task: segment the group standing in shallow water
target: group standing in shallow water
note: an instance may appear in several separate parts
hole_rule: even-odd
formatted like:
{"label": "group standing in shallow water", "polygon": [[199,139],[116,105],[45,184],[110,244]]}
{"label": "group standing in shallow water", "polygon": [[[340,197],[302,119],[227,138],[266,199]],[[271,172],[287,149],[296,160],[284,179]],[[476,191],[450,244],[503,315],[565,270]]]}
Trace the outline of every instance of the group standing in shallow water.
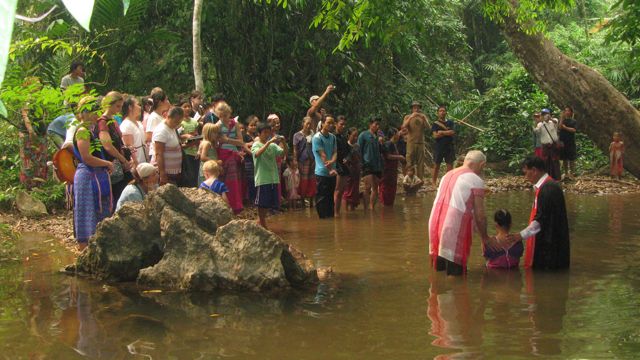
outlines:
{"label": "group standing in shallow water", "polygon": [[[473,176],[478,163],[472,159],[460,168],[454,170],[456,126],[448,117],[446,106],[438,106],[435,121],[431,122],[418,102],[411,103],[411,111],[397,128],[380,129],[381,119],[372,117],[366,130],[349,127],[345,115],[333,116],[322,106],[336,87],[329,85],[321,96],[312,96],[300,130],[292,136],[292,152],[280,131],[280,117],[271,113],[263,123],[254,114],[241,123],[221,93],[215,95],[209,105],[204,103],[202,94],[196,91],[172,105],[163,89],[155,88],[143,100],[113,91],[98,99],[86,97],[78,108],[76,118],[83,122],[69,127],[73,141],[71,145],[80,163],[74,183],[76,237],[83,247],[98,222],[128,201],[139,201],[158,185],[169,183],[187,187],[200,187],[221,195],[236,215],[246,206],[257,206],[259,223],[265,227],[268,213],[281,210],[283,200],[290,209],[314,205],[320,219],[339,216],[344,209],[351,211],[363,203],[365,210],[374,210],[379,200],[385,207],[394,205],[399,180],[406,195],[416,194],[424,184],[426,164],[425,135],[434,139],[432,182],[436,186],[441,163],[445,161],[447,172],[440,183],[430,222],[431,251],[436,268],[455,273],[465,272],[471,228],[464,228],[474,216],[485,213],[479,210],[484,186]],[[560,179],[560,160],[564,160],[565,177],[573,177],[575,172],[577,126],[571,107],[566,107],[558,122],[547,108],[535,116],[536,153],[540,161],[525,166],[526,170],[539,169],[540,162],[545,175],[536,179],[536,199],[534,207],[546,204],[559,196],[554,182],[540,179]],[[544,245],[550,220],[532,213],[531,226],[516,235],[508,235],[510,213],[504,210],[494,215],[499,231],[497,237],[487,237],[485,224],[482,232],[484,253],[491,267],[508,267],[518,264],[522,238],[526,240],[525,265],[534,267],[536,257],[545,257]],[[621,176],[624,148],[620,133],[616,133],[610,147],[612,176]],[[455,206],[446,191],[463,192],[465,201]],[[445,226],[450,215],[458,229]],[[85,148],[87,143],[102,146]],[[509,247],[495,247],[510,242]]]}

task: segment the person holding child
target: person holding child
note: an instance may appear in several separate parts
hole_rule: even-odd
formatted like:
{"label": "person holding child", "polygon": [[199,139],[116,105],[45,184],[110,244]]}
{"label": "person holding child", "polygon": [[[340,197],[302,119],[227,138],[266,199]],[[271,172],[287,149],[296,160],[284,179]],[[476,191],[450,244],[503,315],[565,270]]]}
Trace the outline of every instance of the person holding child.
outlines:
{"label": "person holding child", "polygon": [[208,123],[203,126],[202,133],[203,139],[200,144],[198,150],[198,157],[200,162],[198,179],[198,183],[202,183],[205,179],[203,169],[203,164],[208,161],[211,160],[217,161],[220,166],[223,163],[218,159],[217,150],[218,142],[220,135],[220,126],[212,123]]}
{"label": "person holding child", "polygon": [[610,173],[613,178],[620,179],[622,175],[623,171],[623,158],[625,149],[623,141],[621,140],[621,136],[620,132],[613,132],[613,140],[609,147],[610,161]]}
{"label": "person holding child", "polygon": [[[495,249],[489,247],[485,247],[483,242],[483,255],[487,260],[486,264],[487,268],[499,268],[506,269],[517,268],[519,265],[519,261],[523,254],[524,250],[523,241],[517,241],[508,246]],[[497,242],[504,243],[508,242],[507,240],[511,226],[511,214],[506,209],[499,209],[494,214],[494,218],[496,230],[495,238]]]}
{"label": "person holding child", "polygon": [[266,216],[269,210],[279,210],[280,206],[280,202],[278,190],[280,179],[277,166],[276,157],[285,155],[287,151],[287,145],[284,137],[272,137],[272,130],[270,125],[266,123],[260,123],[258,127],[258,136],[255,140],[251,148],[251,152],[254,160],[256,195],[255,205],[258,207],[259,224],[267,230]]}
{"label": "person holding child", "polygon": [[409,166],[406,171],[408,171],[406,175],[403,179],[403,188],[406,195],[415,195],[420,188],[421,188],[423,184],[423,180],[419,177],[415,175],[415,169],[413,166]]}
{"label": "person holding child", "polygon": [[249,149],[243,141],[242,134],[236,118],[232,118],[232,108],[225,102],[221,102],[216,105],[214,111],[219,119],[216,124],[219,126],[222,136],[220,139],[221,146],[217,149],[219,158],[223,164],[223,179],[229,190],[228,196],[230,205],[234,213],[237,214],[241,212],[243,208],[242,193],[242,168],[241,164],[244,153],[237,151],[240,149],[249,152]]}
{"label": "person holding child", "polygon": [[214,160],[207,160],[202,167],[206,179],[198,187],[215,193],[221,196],[226,203],[229,204],[229,200],[227,194],[229,191],[225,184],[219,178],[222,169],[218,162]]}

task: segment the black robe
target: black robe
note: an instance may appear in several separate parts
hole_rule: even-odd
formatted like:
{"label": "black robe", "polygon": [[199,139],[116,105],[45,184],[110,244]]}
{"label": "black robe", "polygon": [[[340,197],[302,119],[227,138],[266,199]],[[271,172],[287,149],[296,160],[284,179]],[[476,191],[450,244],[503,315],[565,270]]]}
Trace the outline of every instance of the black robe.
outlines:
{"label": "black robe", "polygon": [[536,235],[533,264],[533,269],[564,269],[569,267],[570,263],[570,245],[569,232],[565,200],[561,186],[556,182],[550,180],[543,184],[540,189],[537,201],[537,211],[534,220],[538,221],[541,227],[541,231]]}

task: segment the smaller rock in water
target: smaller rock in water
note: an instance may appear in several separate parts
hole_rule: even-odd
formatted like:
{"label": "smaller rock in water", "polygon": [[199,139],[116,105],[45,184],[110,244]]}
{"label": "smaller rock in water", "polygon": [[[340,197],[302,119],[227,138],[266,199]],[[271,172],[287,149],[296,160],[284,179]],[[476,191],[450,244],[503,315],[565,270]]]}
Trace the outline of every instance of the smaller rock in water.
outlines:
{"label": "smaller rock in water", "polygon": [[16,206],[19,211],[26,216],[31,217],[37,217],[47,215],[47,210],[45,205],[39,200],[34,198],[30,195],[23,191],[17,192],[16,201]]}

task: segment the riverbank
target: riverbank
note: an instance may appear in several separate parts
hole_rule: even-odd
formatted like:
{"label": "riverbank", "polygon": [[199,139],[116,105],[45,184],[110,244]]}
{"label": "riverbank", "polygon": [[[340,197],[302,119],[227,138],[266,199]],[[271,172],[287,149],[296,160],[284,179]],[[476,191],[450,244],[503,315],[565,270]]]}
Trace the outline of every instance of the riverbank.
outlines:
{"label": "riverbank", "polygon": [[[6,224],[14,233],[46,233],[59,240],[67,248],[74,253],[78,253],[73,233],[73,212],[64,210],[59,210],[52,214],[37,218],[29,218],[17,212],[0,213],[0,224]],[[633,178],[625,178],[621,180],[616,180],[603,176],[582,176],[574,179],[563,181],[563,186],[566,193],[593,195],[624,194],[640,194],[640,181]],[[522,176],[500,176],[486,179],[487,190],[491,193],[495,193],[530,190],[531,186]],[[246,209],[237,217],[243,219],[257,219],[257,211],[253,209]],[[436,188],[427,183],[420,192],[425,193],[435,192]],[[402,192],[402,187],[398,186],[398,191]]]}

